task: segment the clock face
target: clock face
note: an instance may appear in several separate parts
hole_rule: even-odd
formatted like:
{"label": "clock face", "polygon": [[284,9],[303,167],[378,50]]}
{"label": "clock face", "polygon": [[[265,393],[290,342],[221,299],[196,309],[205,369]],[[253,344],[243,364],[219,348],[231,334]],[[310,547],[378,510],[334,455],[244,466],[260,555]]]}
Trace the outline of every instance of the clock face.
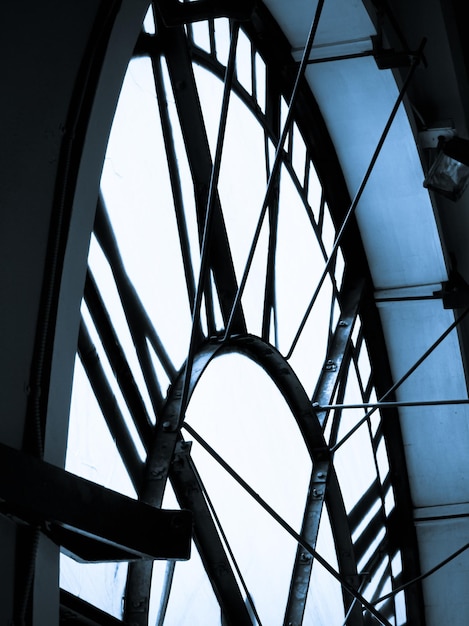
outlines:
{"label": "clock face", "polygon": [[367,272],[353,226],[341,246],[334,243],[349,202],[332,147],[306,82],[295,86],[295,64],[280,32],[266,11],[257,8],[254,20],[238,23],[222,18],[170,26],[150,10],[125,77],[107,149],[90,248],[72,400],[66,469],[159,508],[186,508],[193,512],[193,546],[190,560],[78,564],[63,555],[61,566],[62,589],[131,624],[330,624],[401,623],[407,619],[404,593],[377,604],[401,580],[407,558],[397,533],[400,490],[393,484],[389,450],[400,447],[393,418],[355,405],[375,403],[388,381],[372,357],[380,351],[373,309],[367,301]]}

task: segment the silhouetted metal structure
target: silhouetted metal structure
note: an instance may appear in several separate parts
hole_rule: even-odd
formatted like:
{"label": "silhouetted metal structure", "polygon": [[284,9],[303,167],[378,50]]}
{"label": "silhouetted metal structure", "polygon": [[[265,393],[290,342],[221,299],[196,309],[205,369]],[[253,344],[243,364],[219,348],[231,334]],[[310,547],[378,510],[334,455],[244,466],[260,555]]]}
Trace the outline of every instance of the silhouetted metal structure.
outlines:
{"label": "silhouetted metal structure", "polygon": [[[444,567],[467,561],[466,544],[445,543],[444,534],[455,528],[454,541],[464,535],[467,511],[464,447],[466,408],[464,364],[466,303],[464,288],[454,291],[442,238],[451,246],[463,277],[468,263],[451,216],[434,217],[440,201],[405,177],[401,193],[398,145],[418,156],[418,127],[429,112],[418,109],[420,95],[436,88],[422,73],[441,63],[459,71],[461,93],[468,88],[458,60],[437,59],[446,47],[423,27],[423,17],[400,2],[372,2],[346,9],[341,1],[298,2],[287,16],[280,2],[107,1],[57,7],[53,1],[0,9],[12,29],[3,40],[19,46],[5,79],[13,104],[6,104],[3,125],[9,120],[2,183],[5,190],[3,248],[4,425],[0,428],[2,575],[7,581],[0,589],[0,622],[19,624],[169,624],[188,611],[174,583],[180,560],[200,559],[221,624],[270,624],[231,525],[242,519],[251,527],[251,518],[223,486],[211,493],[212,472],[229,477],[263,516],[270,517],[290,540],[287,586],[273,601],[278,624],[327,624],[338,615],[345,625],[440,624],[446,593],[455,594],[465,578]],[[284,505],[301,488],[302,515],[294,523],[259,491],[256,462],[247,477],[232,460],[228,434],[220,451],[190,411],[190,402],[217,363],[235,355],[262,370],[286,405],[307,462],[300,488],[294,479]],[[157,308],[173,319],[169,335],[137,283],[124,240],[140,217],[129,205],[121,226],[119,200],[101,178],[115,128],[121,88],[137,63],[144,63],[160,140],[149,144],[164,157],[146,184],[152,204],[153,247],[160,245],[168,203],[177,245],[145,268]],[[116,493],[96,471],[96,482],[75,475],[65,464],[75,445],[67,430],[71,393],[82,394],[85,383],[95,401],[94,413],[106,425],[129,486]],[[121,614],[112,615],[90,599],[58,586],[59,569],[67,567],[59,551],[83,562],[127,562]],[[229,146],[244,125],[230,111],[234,99],[254,124],[262,147],[254,206],[235,206],[236,188],[252,184],[241,165],[254,155],[254,142],[228,158]],[[347,125],[367,128],[362,83],[356,92],[345,68],[361,62],[379,86],[368,94],[371,139],[365,137],[360,170]],[[425,197],[425,220],[411,217],[401,228],[385,198],[378,209],[381,180],[396,175],[396,211]],[[278,565],[278,547],[265,531],[258,538],[270,545],[263,571],[265,588]],[[432,2],[435,23],[441,7],[456,40],[458,3]],[[214,435],[233,417],[221,393]],[[432,481],[434,463],[445,473],[446,459],[455,477]],[[438,599],[432,595],[442,571],[451,572]],[[428,245],[435,257],[428,272],[421,262]],[[132,254],[146,258],[144,237],[133,245]],[[454,429],[436,460],[437,438]],[[143,147],[129,158],[140,166],[148,157]],[[164,575],[155,576],[154,560],[168,561]],[[428,440],[428,460],[418,446],[420,431]],[[415,260],[406,258],[416,227]],[[181,510],[165,504],[170,491]],[[184,355],[171,342],[181,335]],[[446,91],[456,117],[458,101]],[[265,433],[267,452],[276,432]],[[466,122],[462,115],[455,121],[463,134]],[[357,25],[370,36],[354,37]],[[219,469],[208,471],[204,455]],[[433,118],[446,109],[434,104]],[[462,625],[469,606],[459,612]],[[429,560],[435,541],[437,558]]]}

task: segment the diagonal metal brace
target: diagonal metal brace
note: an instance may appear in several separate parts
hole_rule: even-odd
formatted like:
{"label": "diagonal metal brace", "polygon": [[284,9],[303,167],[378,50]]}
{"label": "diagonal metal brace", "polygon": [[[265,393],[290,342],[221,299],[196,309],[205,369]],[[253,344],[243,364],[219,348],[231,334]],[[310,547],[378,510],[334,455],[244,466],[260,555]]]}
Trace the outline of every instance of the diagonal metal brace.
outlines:
{"label": "diagonal metal brace", "polygon": [[192,533],[192,513],[187,510],[164,510],[156,508],[94,483],[4,444],[0,444],[0,513],[12,517],[18,521],[37,527],[77,559],[89,561],[105,561],[151,559],[187,560],[190,556]]}

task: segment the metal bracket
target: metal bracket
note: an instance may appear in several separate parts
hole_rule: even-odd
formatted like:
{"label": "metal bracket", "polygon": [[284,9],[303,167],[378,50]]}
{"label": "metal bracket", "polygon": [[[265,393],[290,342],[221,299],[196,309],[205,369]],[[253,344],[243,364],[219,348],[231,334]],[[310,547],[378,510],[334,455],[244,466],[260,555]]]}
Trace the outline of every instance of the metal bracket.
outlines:
{"label": "metal bracket", "polygon": [[449,280],[442,283],[442,290],[432,292],[434,296],[442,299],[444,309],[452,309],[465,308],[469,306],[469,285],[459,273],[455,270],[451,270],[449,274]]}
{"label": "metal bracket", "polygon": [[384,48],[382,44],[382,38],[378,35],[373,35],[371,38],[373,49],[373,55],[379,69],[391,69],[399,67],[410,67],[412,60],[412,54],[406,50],[397,51],[393,48]]}

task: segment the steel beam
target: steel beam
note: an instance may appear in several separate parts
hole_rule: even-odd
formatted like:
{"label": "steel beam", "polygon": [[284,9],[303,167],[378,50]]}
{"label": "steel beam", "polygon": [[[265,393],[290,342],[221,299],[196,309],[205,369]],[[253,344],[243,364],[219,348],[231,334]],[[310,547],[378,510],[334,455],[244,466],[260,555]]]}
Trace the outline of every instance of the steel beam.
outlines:
{"label": "steel beam", "polygon": [[[185,510],[161,510],[96,484],[6,445],[0,443],[0,486],[1,512],[21,522],[39,528],[54,540],[61,538],[75,551],[78,558],[93,561],[99,560],[106,554],[105,560],[171,559],[186,560],[190,557],[192,530],[192,513]],[[84,554],[80,554],[80,538],[83,538]]]}

